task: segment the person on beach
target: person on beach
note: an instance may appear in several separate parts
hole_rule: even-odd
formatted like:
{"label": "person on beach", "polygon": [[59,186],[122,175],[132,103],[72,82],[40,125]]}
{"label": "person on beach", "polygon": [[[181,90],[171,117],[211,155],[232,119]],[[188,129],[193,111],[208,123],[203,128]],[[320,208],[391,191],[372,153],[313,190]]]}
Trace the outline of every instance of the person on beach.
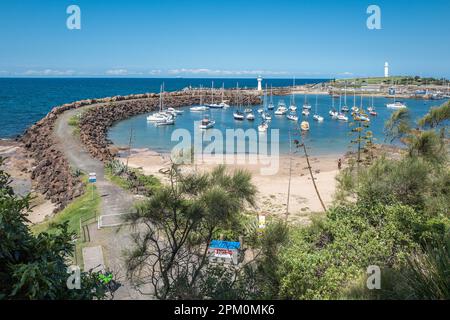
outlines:
{"label": "person on beach", "polygon": [[342,161],[339,157],[338,162],[338,170],[341,170],[342,165]]}

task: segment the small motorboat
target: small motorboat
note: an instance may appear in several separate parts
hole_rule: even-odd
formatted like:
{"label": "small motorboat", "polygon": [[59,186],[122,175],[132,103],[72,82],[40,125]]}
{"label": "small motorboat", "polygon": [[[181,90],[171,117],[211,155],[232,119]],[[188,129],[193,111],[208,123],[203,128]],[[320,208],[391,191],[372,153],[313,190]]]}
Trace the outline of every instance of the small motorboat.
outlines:
{"label": "small motorboat", "polygon": [[315,121],[322,122],[324,121],[324,118],[321,116],[317,114],[316,114],[312,116],[314,117],[313,118]]}
{"label": "small motorboat", "polygon": [[214,103],[210,104],[207,104],[206,106],[212,109],[220,109],[224,107],[222,104],[219,104]]}
{"label": "small motorboat", "polygon": [[396,109],[398,109],[407,108],[406,104],[402,103],[404,102],[397,101],[393,103],[386,104],[387,108]]}
{"label": "small motorboat", "polygon": [[348,117],[344,114],[343,113],[339,113],[337,116],[337,118],[338,120],[347,122],[348,121]]}
{"label": "small motorboat", "polygon": [[208,111],[209,109],[209,107],[205,106],[194,106],[196,107],[191,107],[190,110],[192,112],[199,112]]}
{"label": "small motorboat", "polygon": [[311,115],[310,114],[309,110],[305,109],[303,110],[302,111],[302,115],[307,117],[307,116]]}
{"label": "small motorboat", "polygon": [[164,112],[159,112],[152,114],[146,117],[147,121],[152,122],[162,121],[166,120],[169,116],[170,115]]}
{"label": "small motorboat", "polygon": [[262,114],[264,111],[264,109],[260,108],[256,111],[260,114]]}
{"label": "small motorboat", "polygon": [[268,110],[273,110],[275,107],[273,103],[269,103],[268,108],[267,106]]}
{"label": "small motorboat", "polygon": [[347,106],[343,106],[341,110],[343,112],[349,112],[350,110]]}
{"label": "small motorboat", "polygon": [[377,112],[374,110],[373,110],[368,113],[372,116],[377,116]]}
{"label": "small motorboat", "polygon": [[172,108],[168,108],[167,111],[175,115],[183,114],[185,112],[182,110]]}
{"label": "small motorboat", "polygon": [[221,102],[219,105],[223,108],[228,108],[231,106],[225,102]]}
{"label": "small motorboat", "polygon": [[364,115],[359,115],[359,117],[360,121],[369,122],[370,122],[370,118]]}
{"label": "small motorboat", "polygon": [[233,116],[235,120],[240,120],[238,121],[244,120],[245,116],[244,115],[241,111],[238,110],[234,112],[233,115]]}
{"label": "small motorboat", "polygon": [[293,105],[292,104],[289,108],[290,111],[295,112],[297,110],[297,106]]}
{"label": "small motorboat", "polygon": [[339,114],[338,112],[334,110],[330,110],[329,113],[329,114],[333,119],[337,119],[337,118]]}
{"label": "small motorboat", "polygon": [[213,127],[214,127],[215,123],[216,122],[212,120],[207,117],[203,118],[205,119],[202,119],[201,123],[199,124],[199,128],[202,129],[209,129]]}
{"label": "small motorboat", "polygon": [[275,112],[273,113],[276,115],[285,115],[288,111],[288,109],[284,106],[279,106]]}
{"label": "small motorboat", "polygon": [[287,115],[287,119],[294,121],[298,121],[298,116],[294,113],[290,113]]}
{"label": "small motorboat", "polygon": [[246,117],[247,120],[251,121],[255,120],[255,115],[251,112],[252,113],[248,113]]}
{"label": "small motorboat", "polygon": [[302,131],[308,131],[310,130],[310,126],[308,122],[307,121],[303,121],[301,124],[301,126],[300,126]]}
{"label": "small motorboat", "polygon": [[247,108],[243,111],[246,113],[251,113],[253,110],[251,108]]}
{"label": "small motorboat", "polygon": [[167,117],[166,119],[160,120],[155,123],[156,126],[160,126],[173,125],[175,124],[175,118],[172,116]]}
{"label": "small motorboat", "polygon": [[265,112],[261,115],[263,119],[263,120],[270,121],[272,120],[272,118],[270,114],[266,112]]}
{"label": "small motorboat", "polygon": [[261,132],[266,132],[269,126],[268,125],[266,122],[261,123],[258,127],[258,131]]}

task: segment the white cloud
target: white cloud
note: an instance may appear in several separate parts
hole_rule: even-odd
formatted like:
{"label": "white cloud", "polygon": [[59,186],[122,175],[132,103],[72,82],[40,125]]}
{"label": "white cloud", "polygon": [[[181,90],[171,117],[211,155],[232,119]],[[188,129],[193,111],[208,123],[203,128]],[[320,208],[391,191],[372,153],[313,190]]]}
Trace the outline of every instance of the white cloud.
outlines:
{"label": "white cloud", "polygon": [[105,72],[106,75],[112,75],[116,76],[121,75],[128,75],[129,73],[127,69],[110,69]]}
{"label": "white cloud", "polygon": [[149,71],[149,74],[152,75],[158,75],[162,73],[162,71],[160,70],[153,70]]}
{"label": "white cloud", "polygon": [[346,71],[348,72],[344,72],[337,74],[340,76],[351,76],[355,75],[351,72],[350,72]]}
{"label": "white cloud", "polygon": [[188,74],[195,75],[202,75],[225,76],[242,76],[249,75],[247,76],[268,75],[288,75],[288,72],[280,71],[255,70],[222,70],[202,68],[193,69],[187,68],[182,68],[180,69],[174,69],[167,71],[171,75],[179,75],[183,74],[188,75]]}
{"label": "white cloud", "polygon": [[49,69],[45,69],[43,70],[28,70],[22,73],[23,75],[30,76],[71,76],[75,74],[75,71],[71,70],[57,70]]}

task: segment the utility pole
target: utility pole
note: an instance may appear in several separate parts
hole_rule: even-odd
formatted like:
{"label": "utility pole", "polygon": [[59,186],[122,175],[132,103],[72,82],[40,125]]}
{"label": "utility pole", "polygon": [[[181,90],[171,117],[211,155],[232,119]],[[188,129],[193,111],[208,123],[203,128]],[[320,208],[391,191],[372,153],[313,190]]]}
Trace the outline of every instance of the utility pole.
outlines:
{"label": "utility pole", "polygon": [[292,146],[291,135],[291,131],[289,128],[289,173],[288,192],[287,196],[286,215],[286,220],[287,220],[289,213],[290,194],[291,187],[292,169]]}
{"label": "utility pole", "polygon": [[128,168],[129,158],[131,155],[131,150],[133,134],[133,128],[130,128],[129,140],[128,147],[128,154],[126,162],[126,171],[128,171]]}

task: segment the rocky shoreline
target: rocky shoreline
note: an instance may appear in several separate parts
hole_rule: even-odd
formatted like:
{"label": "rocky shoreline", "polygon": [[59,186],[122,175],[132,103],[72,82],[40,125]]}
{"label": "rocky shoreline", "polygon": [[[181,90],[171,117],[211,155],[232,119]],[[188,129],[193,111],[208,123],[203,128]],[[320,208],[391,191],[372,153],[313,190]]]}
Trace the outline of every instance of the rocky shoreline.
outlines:
{"label": "rocky shoreline", "polygon": [[[84,100],[62,105],[54,108],[42,119],[27,130],[19,139],[27,151],[29,157],[35,161],[31,171],[31,176],[37,191],[43,194],[45,198],[56,204],[56,213],[64,208],[75,198],[83,194],[84,186],[79,176],[70,165],[68,161],[60,150],[56,147],[57,142],[53,134],[55,123],[58,116],[66,111],[83,107],[92,106],[83,113],[79,125],[81,141],[91,156],[104,162],[111,160],[117,152],[111,146],[111,142],[107,140],[107,130],[114,123],[132,116],[156,110],[159,104],[159,94],[152,93]],[[171,92],[164,94],[165,107],[178,108],[184,106],[200,104],[200,96],[187,92]],[[255,105],[261,102],[259,95],[250,93],[245,93],[241,102]],[[226,91],[224,98],[231,104],[236,104],[237,96],[231,91]]]}

